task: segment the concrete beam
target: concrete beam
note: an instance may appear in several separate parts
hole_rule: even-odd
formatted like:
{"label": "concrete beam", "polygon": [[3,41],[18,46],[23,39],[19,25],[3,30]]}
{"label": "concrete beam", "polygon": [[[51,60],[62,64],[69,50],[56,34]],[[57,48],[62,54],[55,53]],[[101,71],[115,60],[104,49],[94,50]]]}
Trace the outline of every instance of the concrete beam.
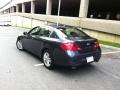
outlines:
{"label": "concrete beam", "polygon": [[88,13],[89,1],[90,0],[81,0],[80,5],[79,17],[84,18],[86,18]]}
{"label": "concrete beam", "polygon": [[51,15],[52,7],[52,0],[47,0],[47,2],[46,13],[47,15]]}

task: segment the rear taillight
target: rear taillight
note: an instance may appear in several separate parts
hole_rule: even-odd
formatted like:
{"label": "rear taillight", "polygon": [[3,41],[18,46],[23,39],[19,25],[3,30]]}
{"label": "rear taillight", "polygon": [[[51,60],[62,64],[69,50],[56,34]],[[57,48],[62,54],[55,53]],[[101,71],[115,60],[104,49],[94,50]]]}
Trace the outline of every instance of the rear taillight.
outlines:
{"label": "rear taillight", "polygon": [[66,50],[75,51],[81,50],[81,48],[77,46],[77,45],[70,42],[66,43],[61,44],[61,46],[60,46],[63,50],[68,51]]}
{"label": "rear taillight", "polygon": [[99,48],[100,46],[99,42],[95,42],[94,48],[95,46],[95,48]]}

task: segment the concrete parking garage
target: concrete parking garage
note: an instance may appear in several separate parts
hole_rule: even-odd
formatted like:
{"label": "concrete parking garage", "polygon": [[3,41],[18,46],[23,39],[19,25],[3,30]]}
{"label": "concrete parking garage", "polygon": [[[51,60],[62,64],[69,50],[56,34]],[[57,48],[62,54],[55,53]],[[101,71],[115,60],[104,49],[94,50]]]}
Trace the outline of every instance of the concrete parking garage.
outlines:
{"label": "concrete parking garage", "polygon": [[58,10],[59,0],[11,0],[11,1],[5,4],[0,10],[1,15],[0,16],[0,20],[4,18],[4,21],[8,20],[11,21],[11,25],[14,26],[25,27],[30,28],[34,26],[36,26],[42,23],[43,24],[49,24],[54,23],[54,24],[58,22],[61,24],[62,24],[79,27],[85,29],[85,32],[89,33],[92,36],[100,40],[108,42],[120,44],[120,31],[119,33],[120,25],[119,21],[120,17],[119,6],[120,2],[119,0],[115,1],[116,0],[105,0],[107,1],[101,0],[61,0],[60,11],[60,15],[58,15]]}

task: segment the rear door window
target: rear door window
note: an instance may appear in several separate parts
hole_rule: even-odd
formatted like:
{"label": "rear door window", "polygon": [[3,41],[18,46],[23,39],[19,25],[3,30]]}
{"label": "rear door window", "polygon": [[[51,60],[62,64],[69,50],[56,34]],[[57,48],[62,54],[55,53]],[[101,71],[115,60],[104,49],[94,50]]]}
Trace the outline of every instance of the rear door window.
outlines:
{"label": "rear door window", "polygon": [[88,37],[88,35],[81,31],[75,28],[70,28],[72,27],[68,28],[70,27],[66,28],[59,29],[66,35],[66,36],[70,38],[83,37]]}
{"label": "rear door window", "polygon": [[56,32],[51,32],[53,33],[49,36],[52,38],[59,39],[58,34],[57,36]]}
{"label": "rear door window", "polygon": [[47,37],[49,37],[51,33],[51,31],[49,29],[45,28],[41,28],[40,32],[40,36]]}

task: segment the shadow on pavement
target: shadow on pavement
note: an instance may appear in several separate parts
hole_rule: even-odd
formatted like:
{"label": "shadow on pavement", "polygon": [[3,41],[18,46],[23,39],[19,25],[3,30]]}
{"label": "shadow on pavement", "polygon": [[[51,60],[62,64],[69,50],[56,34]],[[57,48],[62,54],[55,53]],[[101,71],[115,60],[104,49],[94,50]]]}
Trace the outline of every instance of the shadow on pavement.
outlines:
{"label": "shadow on pavement", "polygon": [[97,71],[95,66],[91,64],[87,64],[87,65],[80,66],[75,69],[72,69],[68,67],[57,66],[51,71],[60,75],[62,75],[68,77],[73,77],[80,76],[89,75],[90,74],[91,75],[96,73],[96,71]]}
{"label": "shadow on pavement", "polygon": [[[96,65],[92,64],[88,64],[80,66],[75,69],[70,68],[70,67],[56,66],[55,66],[53,70],[49,70],[43,66],[37,67],[43,69],[44,71],[49,73],[61,75],[64,77],[70,77],[79,76],[90,75],[88,74],[92,75],[90,74],[94,75],[96,73],[97,69]],[[35,55],[34,55],[31,53],[27,51],[25,51],[23,52],[29,55],[34,58],[34,60],[38,62],[38,63],[42,63],[42,60],[38,57]]]}

